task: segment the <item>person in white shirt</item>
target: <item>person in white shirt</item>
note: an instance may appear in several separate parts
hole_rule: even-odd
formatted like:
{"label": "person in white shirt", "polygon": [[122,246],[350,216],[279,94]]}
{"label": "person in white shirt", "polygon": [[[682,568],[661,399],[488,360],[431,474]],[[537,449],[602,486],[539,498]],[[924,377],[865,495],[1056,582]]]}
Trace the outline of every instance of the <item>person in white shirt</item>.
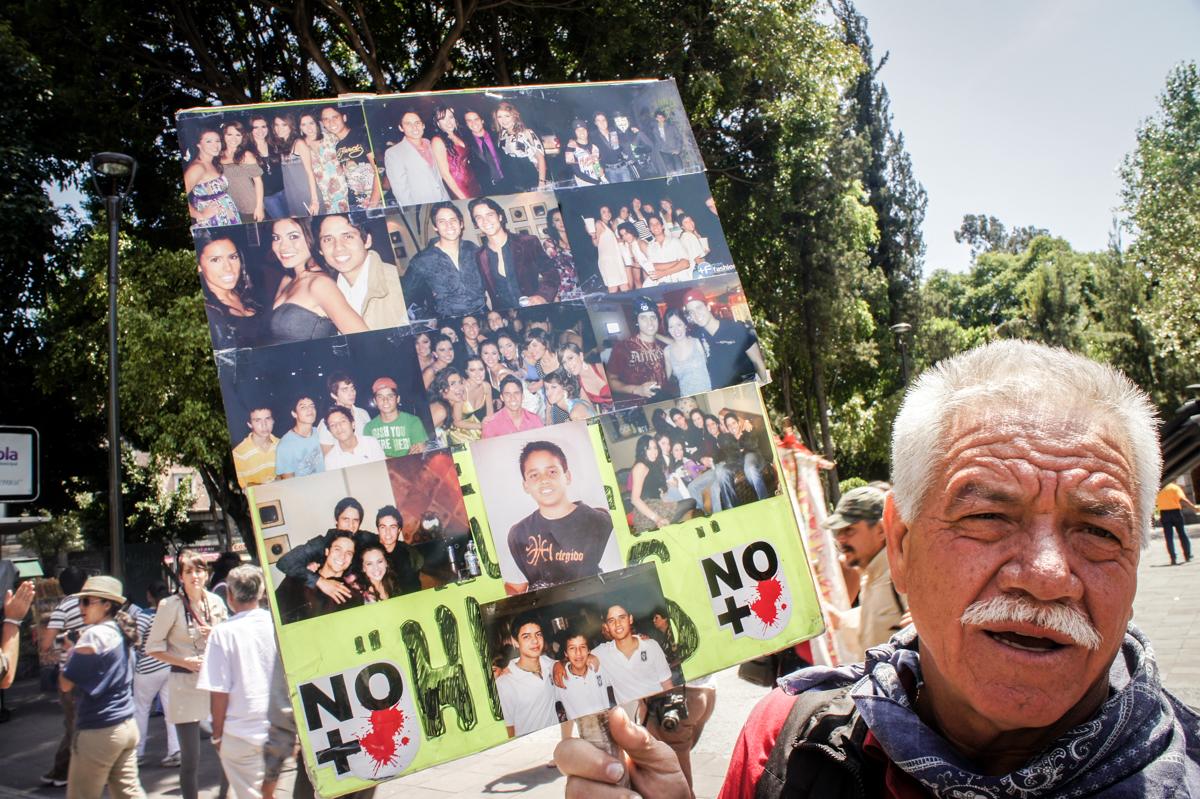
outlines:
{"label": "person in white shirt", "polygon": [[209,637],[204,661],[199,673],[197,687],[211,693],[212,743],[217,749],[223,770],[236,799],[260,799],[264,771],[263,748],[269,734],[267,715],[272,674],[277,660],[277,649],[271,614],[259,606],[264,587],[262,570],[256,566],[242,565],[231,570],[226,578],[228,604],[235,615],[215,627]]}
{"label": "person in white shirt", "polygon": [[[334,405],[340,406],[348,410],[352,415],[352,419],[356,430],[363,431],[366,425],[372,419],[367,411],[355,405],[357,397],[356,384],[349,374],[339,371],[334,371],[328,376],[327,383],[330,398]],[[321,446],[322,454],[327,454],[334,445],[335,440],[329,430],[323,417],[317,427],[318,441]]]}
{"label": "person in white shirt", "polygon": [[351,414],[346,408],[339,405],[331,408],[326,412],[325,419],[326,426],[335,440],[335,444],[325,455],[325,470],[332,470],[385,459],[385,454],[377,440],[369,436],[355,434],[356,427]]}
{"label": "person in white shirt", "polygon": [[527,613],[516,616],[512,623],[513,641],[519,656],[508,664],[496,680],[504,720],[509,736],[521,735],[559,723],[555,707],[555,690],[551,679],[555,661],[544,654],[545,644],[541,623],[535,615]]}
{"label": "person in white shirt", "polygon": [[602,630],[612,639],[592,650],[614,690],[616,702],[622,704],[634,701],[672,687],[671,670],[664,652],[659,644],[651,639],[645,639],[633,634],[634,618],[623,606],[615,604],[607,609]]}
{"label": "person in white shirt", "polygon": [[604,711],[614,704],[611,688],[602,668],[596,669],[589,667],[590,648],[585,634],[569,628],[563,636],[565,674],[563,678],[563,687],[555,687],[557,699],[562,705],[568,720]]}
{"label": "person in white shirt", "polygon": [[385,150],[385,173],[397,204],[401,206],[411,206],[449,200],[449,196],[436,163],[431,141],[423,137],[426,125],[415,111],[405,110],[401,115],[398,127],[404,138]]}
{"label": "person in white shirt", "polygon": [[684,246],[678,238],[667,235],[662,219],[652,214],[647,217],[649,229],[653,239],[647,246],[646,254],[653,266],[653,274],[647,274],[646,286],[692,280],[694,272],[694,266]]}
{"label": "person in white shirt", "polygon": [[322,218],[317,232],[319,249],[323,262],[338,274],[336,284],[351,307],[359,313],[368,328],[376,330],[407,324],[407,311],[398,269],[394,264],[384,262],[377,251],[372,248],[372,238],[362,214],[332,214]]}

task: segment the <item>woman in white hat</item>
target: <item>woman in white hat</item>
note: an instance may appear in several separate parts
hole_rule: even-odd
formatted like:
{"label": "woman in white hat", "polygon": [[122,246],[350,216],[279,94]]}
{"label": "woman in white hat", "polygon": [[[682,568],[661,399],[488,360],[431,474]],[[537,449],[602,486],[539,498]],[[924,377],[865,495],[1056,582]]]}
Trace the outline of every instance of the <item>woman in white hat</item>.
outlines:
{"label": "woman in white hat", "polygon": [[[228,618],[227,607],[219,596],[205,589],[209,574],[207,562],[196,552],[184,549],[177,558],[177,575],[181,588],[178,593],[165,599],[160,603],[145,644],[146,653],[169,664],[171,668],[168,684],[169,703],[167,710],[167,722],[176,725],[180,748],[180,788],[183,799],[198,799],[197,773],[200,756],[200,722],[210,716],[210,694],[196,687],[211,628]],[[165,766],[177,764],[164,761]]]}
{"label": "woman in white hat", "polygon": [[75,733],[67,783],[67,799],[100,799],[106,784],[112,799],[143,799],[145,795],[140,782],[136,758],[136,748],[139,736],[135,720],[132,687],[135,655],[136,627],[132,619],[121,610],[126,601],[121,581],[108,575],[88,578],[78,595],[80,610],[86,628],[71,651],[59,679],[61,691],[73,691],[76,710]]}

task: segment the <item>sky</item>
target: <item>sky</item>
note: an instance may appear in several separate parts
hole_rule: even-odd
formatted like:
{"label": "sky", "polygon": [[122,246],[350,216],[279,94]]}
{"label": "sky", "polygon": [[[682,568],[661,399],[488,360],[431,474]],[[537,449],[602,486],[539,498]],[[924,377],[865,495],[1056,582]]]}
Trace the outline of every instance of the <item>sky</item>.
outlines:
{"label": "sky", "polygon": [[939,268],[965,272],[971,262],[968,248],[953,241],[964,213],[992,214],[1009,227],[1035,225],[1065,239],[1078,251],[1105,249],[1121,190],[1118,169],[1125,154],[1135,148],[1137,126],[1153,113],[1171,67],[1184,60],[1200,60],[1200,0],[991,0],[854,0],[867,21],[876,59],[891,53],[879,76],[889,92],[895,128],[903,133],[916,176],[929,194],[923,233],[926,246],[925,275]]}

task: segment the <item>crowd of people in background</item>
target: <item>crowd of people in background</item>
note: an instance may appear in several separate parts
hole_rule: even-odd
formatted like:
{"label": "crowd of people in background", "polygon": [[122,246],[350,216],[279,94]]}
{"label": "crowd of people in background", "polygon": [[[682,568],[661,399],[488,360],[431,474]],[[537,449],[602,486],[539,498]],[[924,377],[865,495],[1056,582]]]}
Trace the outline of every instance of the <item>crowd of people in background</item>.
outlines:
{"label": "crowd of people in background", "polygon": [[[179,769],[179,790],[184,799],[198,797],[197,771],[206,754],[201,742],[207,736],[222,766],[220,797],[231,791],[236,799],[259,799],[264,775],[263,746],[267,738],[267,697],[279,660],[270,612],[263,606],[264,577],[260,567],[244,564],[236,553],[224,553],[213,563],[197,552],[184,550],[175,557],[174,592],[159,579],[148,584],[144,607],[130,602],[119,579],[103,575],[89,576],[73,565],[62,570],[58,582],[65,594],[51,614],[39,644],[46,652],[57,651],[57,682],[64,721],[64,736],[42,784],[66,788],[69,799],[99,799],[106,788],[113,799],[138,799],[145,796],[139,771],[150,766],[146,752],[153,707],[160,706],[166,722],[166,756],[154,766]],[[17,606],[33,590],[30,582],[5,604],[6,618],[21,611]]]}

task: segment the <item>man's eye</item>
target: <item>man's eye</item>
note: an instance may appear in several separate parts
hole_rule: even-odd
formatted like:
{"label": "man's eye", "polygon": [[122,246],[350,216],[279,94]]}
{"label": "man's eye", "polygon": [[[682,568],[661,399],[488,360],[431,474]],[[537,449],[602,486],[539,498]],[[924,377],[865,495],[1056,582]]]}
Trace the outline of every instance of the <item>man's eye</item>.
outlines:
{"label": "man's eye", "polygon": [[1090,535],[1100,538],[1120,542],[1120,538],[1110,531],[1101,527],[1094,525],[1085,525],[1083,529]]}

